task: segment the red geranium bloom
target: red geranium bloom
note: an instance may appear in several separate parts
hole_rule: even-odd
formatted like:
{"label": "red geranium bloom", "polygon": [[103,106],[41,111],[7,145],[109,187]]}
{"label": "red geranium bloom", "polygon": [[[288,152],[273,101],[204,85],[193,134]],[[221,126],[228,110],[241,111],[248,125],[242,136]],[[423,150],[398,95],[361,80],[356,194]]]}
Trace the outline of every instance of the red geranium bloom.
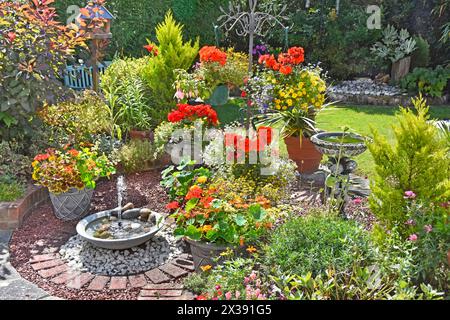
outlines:
{"label": "red geranium bloom", "polygon": [[201,202],[201,203],[204,207],[205,208],[209,208],[211,206],[211,202],[215,199],[213,197],[207,196],[209,197],[202,198],[200,202]]}
{"label": "red geranium bloom", "polygon": [[35,155],[34,161],[41,161],[46,160],[51,156],[48,153],[46,154],[40,154],[36,156]]}
{"label": "red geranium bloom", "polygon": [[304,62],[304,49],[301,47],[292,47],[288,50],[288,54],[291,58],[291,63],[296,65],[301,63]]}
{"label": "red geranium bloom", "polygon": [[241,97],[246,97],[247,95],[248,94],[244,91],[241,92]]}
{"label": "red geranium bloom", "polygon": [[196,298],[196,300],[208,300],[207,297],[206,297],[203,295],[198,295]]}
{"label": "red geranium bloom", "polygon": [[173,201],[169,203],[166,206],[166,208],[170,210],[174,210],[179,208],[179,203],[177,201]]}
{"label": "red geranium bloom", "polygon": [[214,46],[205,46],[200,49],[199,53],[201,62],[217,62],[221,64],[221,65],[225,65],[227,60],[227,54]]}
{"label": "red geranium bloom", "polygon": [[280,67],[280,72],[285,75],[287,75],[291,74],[293,70],[291,66],[287,65],[284,65]]}
{"label": "red geranium bloom", "polygon": [[185,198],[187,199],[185,200],[189,200],[193,198],[201,198],[203,192],[202,188],[196,185],[193,185],[189,190]]}

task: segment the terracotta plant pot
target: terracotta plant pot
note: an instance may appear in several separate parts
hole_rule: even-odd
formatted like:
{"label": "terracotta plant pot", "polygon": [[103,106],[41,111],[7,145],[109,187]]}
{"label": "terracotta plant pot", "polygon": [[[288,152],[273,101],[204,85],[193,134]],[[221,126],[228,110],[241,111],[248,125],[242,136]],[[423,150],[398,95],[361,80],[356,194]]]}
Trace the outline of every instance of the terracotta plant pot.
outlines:
{"label": "terracotta plant pot", "polygon": [[220,245],[213,243],[209,243],[201,241],[196,241],[186,238],[185,240],[189,243],[191,250],[192,255],[195,269],[196,272],[202,272],[201,267],[207,265],[214,266],[221,262],[224,258],[219,255],[223,252],[227,251],[227,249],[232,249],[236,253],[241,254],[245,254],[245,250],[244,247],[234,247],[231,245]]}
{"label": "terracotta plant pot", "polygon": [[130,130],[129,135],[130,139],[135,140],[148,140],[152,141],[153,137],[153,132],[150,130],[146,131],[134,130]]}
{"label": "terracotta plant pot", "polygon": [[312,173],[318,170],[320,163],[322,159],[322,155],[315,147],[312,143],[309,138],[303,137],[300,145],[300,137],[286,137],[284,141],[287,147],[289,158],[297,164],[298,168],[297,170],[301,173],[305,173],[307,174]]}

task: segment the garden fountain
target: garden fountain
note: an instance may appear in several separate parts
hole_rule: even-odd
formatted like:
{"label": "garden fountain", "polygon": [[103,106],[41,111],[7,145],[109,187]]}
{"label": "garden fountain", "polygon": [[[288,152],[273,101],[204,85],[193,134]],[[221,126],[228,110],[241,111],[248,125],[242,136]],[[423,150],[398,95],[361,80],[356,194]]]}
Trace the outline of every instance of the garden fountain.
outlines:
{"label": "garden fountain", "polygon": [[350,175],[357,167],[357,163],[350,158],[359,155],[366,151],[365,137],[356,134],[345,132],[322,132],[311,137],[311,141],[322,154],[327,155],[329,159],[326,166],[327,176],[325,184],[324,197],[325,200],[331,197],[337,200],[337,206],[342,214],[346,203],[348,190],[350,182]]}
{"label": "garden fountain", "polygon": [[80,237],[94,245],[102,248],[119,250],[131,248],[142,244],[151,239],[164,225],[164,219],[163,215],[146,208],[134,208],[133,204],[129,203],[122,207],[123,195],[126,189],[123,176],[119,176],[117,182],[117,191],[118,207],[114,209],[99,212],[88,216],[80,221],[77,225],[76,230]]}

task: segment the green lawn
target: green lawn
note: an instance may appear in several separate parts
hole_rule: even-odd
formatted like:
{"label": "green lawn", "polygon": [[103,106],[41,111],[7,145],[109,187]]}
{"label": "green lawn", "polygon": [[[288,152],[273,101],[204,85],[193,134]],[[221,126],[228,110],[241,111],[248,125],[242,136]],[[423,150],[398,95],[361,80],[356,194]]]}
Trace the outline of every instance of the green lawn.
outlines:
{"label": "green lawn", "polygon": [[[370,127],[376,128],[381,134],[385,135],[393,142],[393,136],[392,125],[396,123],[395,113],[400,109],[398,107],[376,106],[333,106],[324,110],[318,115],[317,120],[318,128],[328,131],[341,131],[343,126],[349,127],[352,132],[358,133],[364,135],[370,135]],[[239,103],[243,104],[243,99],[236,99],[223,106],[215,107],[218,113],[220,121],[223,125],[239,119]],[[369,176],[374,173],[374,167],[373,160],[369,152],[367,151],[356,158],[359,167],[358,171],[360,174]],[[450,106],[436,106],[430,108],[430,114],[432,118],[441,119],[450,119]],[[282,154],[285,148],[283,142],[280,147]]]}
{"label": "green lawn", "polygon": [[[393,142],[394,138],[393,136],[392,125],[396,123],[395,113],[400,109],[395,107],[375,106],[336,106],[327,108],[320,113],[317,119],[318,128],[328,131],[341,131],[342,126],[348,126],[352,132],[364,135],[370,135],[370,128],[372,127],[378,130],[381,134],[385,135]],[[359,173],[370,176],[374,173],[374,164],[370,153],[367,151],[356,158],[359,168]],[[432,118],[441,119],[446,119],[450,118],[450,106],[430,107],[430,114]]]}

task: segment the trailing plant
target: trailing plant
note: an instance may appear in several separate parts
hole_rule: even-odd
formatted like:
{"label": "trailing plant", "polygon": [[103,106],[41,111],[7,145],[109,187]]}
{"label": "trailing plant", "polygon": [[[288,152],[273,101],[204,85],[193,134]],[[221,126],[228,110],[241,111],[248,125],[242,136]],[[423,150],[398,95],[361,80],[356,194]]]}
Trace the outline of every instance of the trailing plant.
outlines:
{"label": "trailing plant", "polygon": [[383,31],[383,37],[382,41],[375,43],[371,50],[372,54],[373,53],[383,60],[389,60],[393,63],[398,61],[406,57],[411,55],[417,48],[416,44],[416,40],[411,37],[409,33],[406,29],[397,30],[394,26],[388,25]]}
{"label": "trailing plant", "polygon": [[156,36],[158,44],[148,41],[150,45],[158,50],[158,55],[151,58],[143,70],[143,78],[145,82],[151,89],[154,94],[152,101],[152,107],[158,110],[160,117],[154,120],[159,122],[164,119],[169,109],[173,103],[173,98],[175,91],[172,86],[175,80],[174,70],[179,69],[183,69],[187,70],[192,64],[198,52],[199,46],[199,42],[198,38],[193,44],[192,41],[183,42],[183,26],[177,23],[173,17],[170,10],[166,15],[163,23],[158,24],[156,31]]}
{"label": "trailing plant", "polygon": [[405,199],[405,191],[413,190],[417,196],[417,200],[422,200],[437,205],[450,199],[450,163],[448,142],[439,134],[439,129],[429,122],[428,108],[424,99],[420,97],[412,100],[416,112],[402,107],[398,116],[398,124],[393,126],[395,140],[395,144],[391,145],[386,138],[373,129],[373,142],[367,144],[374,159],[376,174],[371,183],[370,207],[381,224],[389,229],[398,228],[401,235],[406,235],[406,227],[404,223],[407,219],[406,215],[407,199]]}
{"label": "trailing plant", "polygon": [[89,141],[93,142],[96,134],[109,132],[111,125],[108,114],[108,108],[104,100],[93,91],[85,90],[73,99],[56,104],[51,105],[45,104],[37,113],[44,123],[50,126],[55,136],[61,134],[67,137],[66,143],[78,144],[82,142]]}
{"label": "trailing plant", "polygon": [[402,79],[400,83],[401,87],[411,92],[420,93],[432,97],[442,97],[445,89],[450,78],[450,68],[446,67],[438,66],[433,70],[428,68],[415,68],[412,73],[409,74]]}
{"label": "trailing plant", "polygon": [[113,163],[104,155],[99,155],[96,149],[91,146],[87,146],[83,147],[79,150],[70,148],[70,146],[66,146],[61,150],[49,149],[47,153],[37,155],[32,163],[33,171],[32,177],[36,184],[46,187],[51,192],[57,194],[66,192],[73,188],[81,189],[88,188],[93,189],[96,185],[96,180],[102,177],[109,177],[116,172]]}
{"label": "trailing plant", "polygon": [[67,61],[71,59],[77,47],[85,47],[84,38],[77,34],[76,26],[72,28],[61,24],[55,20],[56,15],[55,9],[50,6],[53,1],[34,0],[23,3],[7,1],[0,1],[0,23],[2,27],[0,31],[0,122],[3,123],[0,133],[3,138],[8,138],[10,128],[16,126],[22,127],[30,136],[32,127],[29,120],[33,117],[35,110],[45,102],[54,103],[61,100],[70,95],[70,91],[62,87],[61,79]]}

